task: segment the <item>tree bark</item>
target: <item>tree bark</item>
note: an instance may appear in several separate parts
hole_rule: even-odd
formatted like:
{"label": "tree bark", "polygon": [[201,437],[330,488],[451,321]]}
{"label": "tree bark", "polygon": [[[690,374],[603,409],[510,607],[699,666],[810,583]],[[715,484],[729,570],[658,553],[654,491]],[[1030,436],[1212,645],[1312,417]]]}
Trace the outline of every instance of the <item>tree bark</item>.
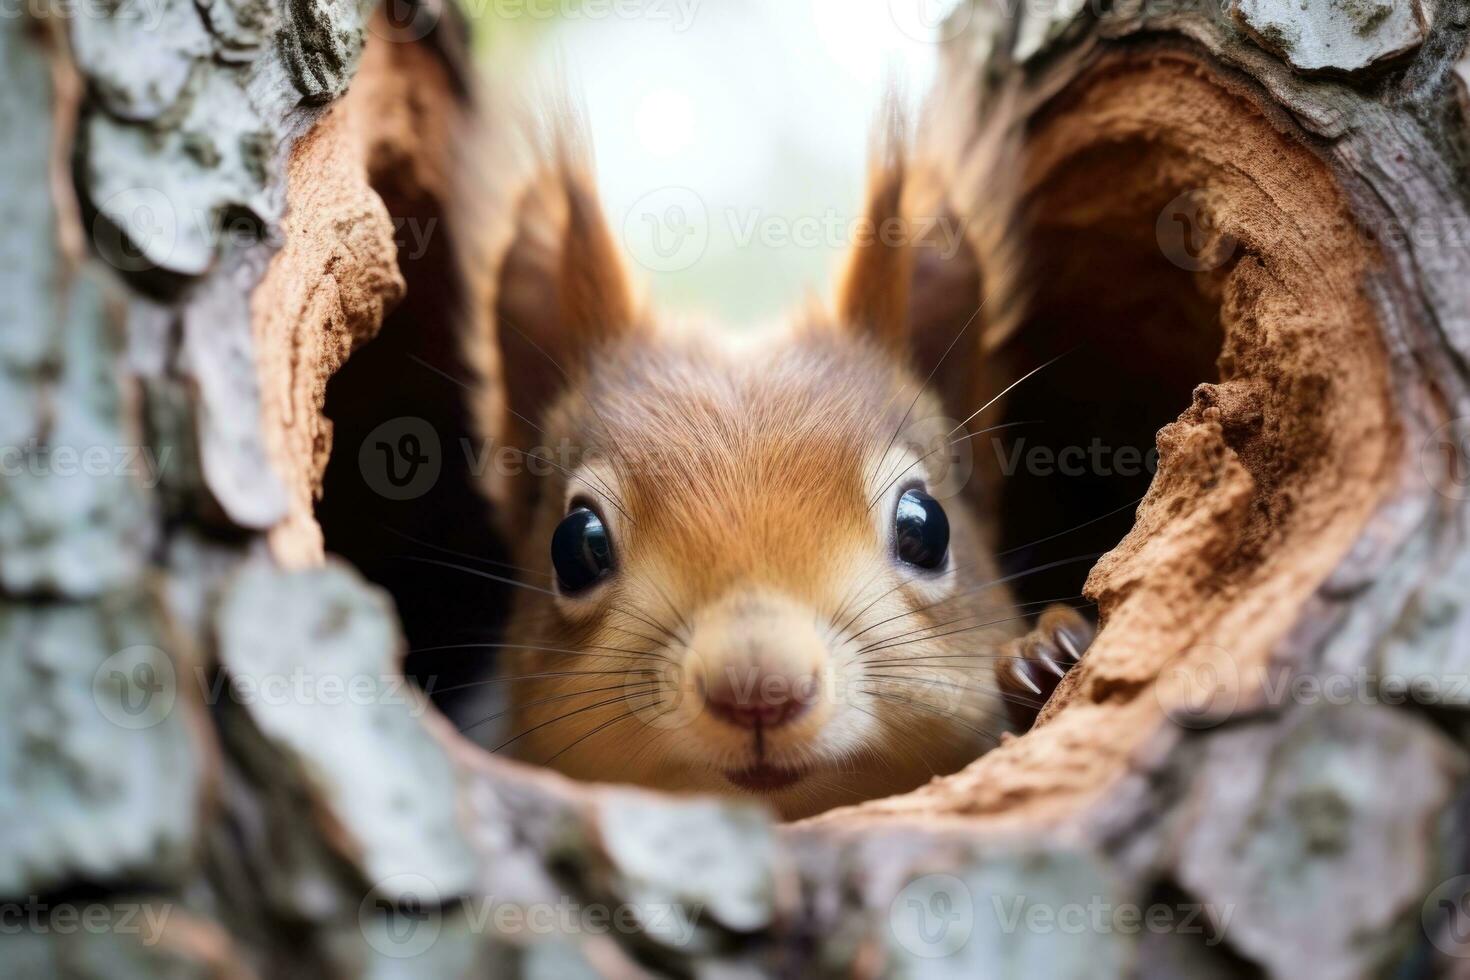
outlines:
{"label": "tree bark", "polygon": [[[1148,397],[1118,380],[1140,376],[1189,393],[1158,433],[1159,465],[1130,533],[1091,572],[1102,631],[1033,731],[917,792],[777,827],[758,808],[577,784],[480,754],[399,677],[404,649],[392,601],[322,546],[335,466],[357,467],[363,432],[334,447],[328,382],[385,344],[450,350],[449,300],[487,311],[490,256],[473,249],[455,174],[479,120],[459,16],[430,3],[390,10],[258,0],[12,18],[0,24],[10,83],[0,94],[4,187],[0,525],[0,923],[0,953],[26,976],[553,975],[1353,976],[1453,972],[1470,957],[1466,790],[1470,658],[1470,386],[1469,5],[1349,2],[960,6],[945,24],[945,64],[927,136],[986,260],[986,290],[1015,300],[987,315],[983,343],[996,379],[1085,341],[1093,352],[1075,382],[1098,401]],[[401,235],[404,220],[447,220],[438,252],[415,261]],[[392,373],[353,387],[353,402],[398,406]]]}

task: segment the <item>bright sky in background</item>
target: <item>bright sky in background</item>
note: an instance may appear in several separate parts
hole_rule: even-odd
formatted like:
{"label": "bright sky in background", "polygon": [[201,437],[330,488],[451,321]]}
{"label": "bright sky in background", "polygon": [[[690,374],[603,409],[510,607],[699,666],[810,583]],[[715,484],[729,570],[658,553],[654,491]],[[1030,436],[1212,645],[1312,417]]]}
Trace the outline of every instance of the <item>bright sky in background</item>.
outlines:
{"label": "bright sky in background", "polygon": [[[552,77],[559,61],[588,110],[604,204],[610,222],[659,308],[681,313],[706,313],[736,328],[766,322],[795,307],[810,293],[826,297],[861,203],[870,125],[891,78],[916,102],[934,76],[940,20],[955,0],[487,0],[482,26],[490,69],[500,78]],[[509,30],[497,30],[496,19],[515,21]]]}

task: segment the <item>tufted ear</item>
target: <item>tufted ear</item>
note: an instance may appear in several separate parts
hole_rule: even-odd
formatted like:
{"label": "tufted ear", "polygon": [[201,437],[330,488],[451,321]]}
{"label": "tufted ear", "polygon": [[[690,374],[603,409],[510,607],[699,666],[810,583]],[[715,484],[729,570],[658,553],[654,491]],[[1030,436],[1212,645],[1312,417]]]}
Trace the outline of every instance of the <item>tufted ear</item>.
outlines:
{"label": "tufted ear", "polygon": [[865,217],[848,256],[838,293],[837,312],[846,328],[866,334],[904,358],[921,379],[929,379],[951,414],[963,419],[974,407],[970,402],[979,382],[982,305],[982,276],[976,252],[958,213],[944,202],[936,179],[915,169],[907,158],[901,124],[890,120],[871,169]]}
{"label": "tufted ear", "polygon": [[577,165],[563,151],[555,165],[542,173],[525,191],[515,211],[515,230],[498,275],[494,316],[507,415],[501,435],[514,446],[527,446],[543,414],[558,396],[578,381],[592,350],[626,332],[633,325],[634,303],[622,260],[603,217],[589,170]]}

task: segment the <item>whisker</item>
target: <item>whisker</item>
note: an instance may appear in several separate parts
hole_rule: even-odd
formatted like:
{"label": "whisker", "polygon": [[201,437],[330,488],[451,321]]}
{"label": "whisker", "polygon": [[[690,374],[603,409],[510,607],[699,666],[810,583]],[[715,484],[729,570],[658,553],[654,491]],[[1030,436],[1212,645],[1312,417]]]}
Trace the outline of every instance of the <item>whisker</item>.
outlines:
{"label": "whisker", "polygon": [[665,643],[655,637],[651,637],[637,631],[630,630],[624,627],[614,624],[607,624],[609,629],[613,629],[652,644],[656,647],[663,647]]}
{"label": "whisker", "polygon": [[865,695],[909,705],[930,712],[969,730],[982,737],[998,742],[1000,741],[999,735],[978,729],[961,720],[952,713],[914,699],[877,690],[864,690]]}
{"label": "whisker", "polygon": [[[1088,555],[1083,555],[1044,564],[956,594],[918,608],[898,614],[872,624],[847,638],[854,639],[879,626],[931,609],[990,587],[998,582],[1010,581],[1077,561],[1092,559],[1102,556],[1101,552]],[[993,557],[999,559],[1068,534],[1114,515],[1141,502],[1142,496],[1133,501],[1064,530],[999,553]],[[875,604],[911,582],[911,577],[876,597],[842,626],[844,632]],[[972,567],[975,563],[958,567],[956,571]],[[1084,608],[1095,603],[1088,603],[1075,608]]]}
{"label": "whisker", "polygon": [[640,651],[627,648],[591,645],[578,649],[574,649],[500,642],[502,643],[472,643],[450,644],[416,648],[408,652],[414,654],[462,649],[513,649],[570,655],[585,655],[589,649],[599,651],[598,655],[610,659],[639,660],[648,659],[661,660],[677,667],[676,662],[653,651]]}
{"label": "whisker", "polygon": [[576,480],[597,491],[608,499],[618,511],[620,515],[635,527],[636,523],[628,513],[622,501],[600,478],[594,483],[550,459],[513,446],[502,446],[507,450],[519,453],[528,458],[538,460],[552,466],[572,480]]}
{"label": "whisker", "polygon": [[998,654],[972,652],[952,654],[927,654],[915,657],[880,660],[866,660],[858,661],[865,669],[887,665],[946,667],[957,670],[965,668],[961,665],[946,665],[933,663],[942,660],[982,661],[1025,661],[1027,657],[1017,654]]}
{"label": "whisker", "polygon": [[[865,613],[880,601],[908,585],[917,579],[918,575],[911,575],[903,578],[897,585],[881,593],[861,609],[839,628],[840,632],[845,632]],[[955,567],[954,572],[966,571],[982,563],[984,558]]]}
{"label": "whisker", "polygon": [[553,724],[592,710],[622,701],[629,700],[626,694],[622,696],[606,699],[590,705],[583,706],[573,711],[538,724],[521,732],[515,736],[492,749],[492,753],[498,752],[527,735]]}
{"label": "whisker", "polygon": [[967,668],[967,664],[953,664],[941,663],[945,661],[995,662],[1011,661],[1024,662],[1031,659],[1023,655],[1013,654],[997,654],[972,652],[952,654],[926,654],[914,657],[869,661],[861,661],[864,668],[895,665],[919,667],[944,668],[958,670]]}
{"label": "whisker", "polygon": [[[623,615],[664,635],[675,646],[684,646],[683,639],[651,614],[646,615],[627,605],[617,605],[609,602],[609,612]],[[608,627],[644,640],[657,647],[668,648],[669,644],[655,637],[651,637],[615,623],[607,623]],[[623,598],[624,592],[612,593],[614,599]]]}
{"label": "whisker", "polygon": [[966,439],[1007,428],[1034,423],[1030,422],[1011,422],[995,425],[978,431],[959,440],[955,440],[933,449],[913,461],[901,470],[878,491],[869,502],[867,509],[871,511],[887,492],[904,474],[930,457],[956,445]]}
{"label": "whisker", "polygon": [[558,599],[559,595],[556,591],[525,583],[511,577],[497,575],[483,570],[470,568],[441,560],[409,555],[401,556],[405,560],[454,569],[469,574],[516,587],[523,588],[553,597]]}
{"label": "whisker", "polygon": [[[880,466],[893,446],[916,405],[944,362],[984,308],[989,298],[987,293],[957,332],[941,356],[935,363],[915,394],[913,399],[896,427],[884,449],[878,458]],[[882,411],[887,412],[887,404]],[[896,394],[889,399],[891,403]]]}
{"label": "whisker", "polygon": [[[612,725],[626,720],[652,708],[654,704],[648,704],[631,709],[627,712],[601,724],[580,736],[545,760],[541,765],[548,766],[558,757],[582,742]],[[675,709],[671,708],[665,711],[656,713],[653,717],[659,717]],[[659,693],[654,691],[655,696]]]}
{"label": "whisker", "polygon": [[[435,559],[413,556],[401,556],[406,560],[455,569],[468,574],[484,578],[558,598],[559,594],[555,591],[522,582],[516,579]],[[623,609],[618,611],[666,633],[674,640],[682,645],[682,640],[665,627],[643,618],[629,609]]]}
{"label": "whisker", "polygon": [[[636,637],[664,650],[670,650],[670,642],[676,647],[686,646],[684,639],[650,614],[646,616],[630,607],[611,606],[609,611],[626,616],[664,635],[669,642],[664,641],[615,623],[606,623],[607,627],[616,630],[629,636]],[[609,649],[627,652],[646,652],[644,651],[623,651],[623,648],[589,645],[586,649]],[[673,665],[677,662],[666,655],[658,657]]]}
{"label": "whisker", "polygon": [[454,556],[540,577],[550,577],[550,573],[527,568],[505,562],[460,551],[420,539],[385,524],[379,524],[381,528],[389,533],[415,544]]}
{"label": "whisker", "polygon": [[889,679],[896,683],[915,685],[934,685],[967,692],[993,695],[1005,700],[1012,700],[1029,707],[1041,707],[1045,702],[1028,696],[1011,694],[996,687],[981,685],[967,685],[944,681],[937,678],[913,678],[898,674],[883,672],[869,672],[867,676]]}
{"label": "whisker", "polygon": [[410,359],[433,373],[472,393],[476,393],[473,385],[461,379],[457,378],[416,354],[409,354]]}
{"label": "whisker", "polygon": [[435,688],[435,695],[476,687],[543,678],[579,676],[629,675],[647,673],[656,673],[656,668],[629,668],[622,670],[564,671],[554,671],[505,676],[499,676],[442,688]]}
{"label": "whisker", "polygon": [[[971,705],[970,709],[978,716],[978,720],[1000,726],[1001,730],[1009,730],[1011,726],[1008,714],[1004,711],[990,708],[978,709]],[[925,706],[933,712],[964,724],[957,713],[904,694],[892,694],[896,698],[904,698],[906,702],[918,706]],[[971,726],[965,725],[972,731],[998,741],[1000,736]],[[862,692],[870,696],[874,694],[873,689]],[[1042,705],[1026,705],[1026,707],[1039,709]]]}
{"label": "whisker", "polygon": [[[424,359],[416,355],[410,355],[410,359],[427,369],[445,379],[471,392],[475,390],[472,385],[460,379],[456,378]],[[545,430],[532,420],[511,408],[508,404],[504,406],[506,411],[542,435],[546,435]],[[608,496],[610,500],[614,501],[615,505],[627,517],[621,506],[617,506],[622,503],[618,499],[600,479],[597,485],[588,483],[588,486],[592,486]],[[556,466],[554,462],[525,452],[514,447],[506,446],[505,448],[524,453],[522,455],[530,455],[532,458],[541,459],[551,465]],[[523,339],[525,339],[534,346],[545,356],[549,357],[546,352],[536,345],[522,334]],[[568,471],[563,468],[558,467],[571,478],[581,480],[582,478],[573,475]],[[553,364],[561,371],[560,365],[556,365],[553,360]],[[518,329],[516,333],[521,333]],[[565,372],[563,371],[563,375],[565,378]],[[631,518],[628,518],[631,524]]]}
{"label": "whisker", "polygon": [[[630,617],[664,635],[676,646],[685,646],[685,640],[651,614],[645,615],[629,607],[627,608],[614,608],[614,611]],[[621,627],[614,627],[622,630],[631,634],[633,632]]]}
{"label": "whisker", "polygon": [[[870,609],[879,602],[918,579],[919,575],[910,575],[903,578],[899,583],[879,594],[840,627],[842,631],[846,631]],[[953,572],[957,573],[967,571],[990,560],[989,556],[954,567]],[[882,625],[892,619],[881,621],[855,635],[860,635],[875,626]],[[963,595],[969,593],[959,593]]]}
{"label": "whisker", "polygon": [[529,707],[540,704],[550,703],[584,695],[603,693],[614,690],[627,690],[638,691],[657,685],[659,681],[648,681],[630,685],[611,685],[599,688],[578,690],[540,698],[528,702],[503,709],[481,719],[462,729],[461,732],[467,732],[471,729],[506,715],[520,708]]}
{"label": "whisker", "polygon": [[[514,587],[526,589],[556,598],[560,597],[556,591],[523,582],[515,578],[495,574],[479,569],[470,568],[450,562],[417,556],[405,555],[400,557],[405,560],[445,567]],[[666,635],[678,645],[684,645],[684,640],[667,627],[630,609],[620,609],[619,612],[641,622]],[[624,632],[633,633],[624,628]]]}
{"label": "whisker", "polygon": [[[673,614],[676,626],[688,631],[693,631],[691,626],[675,604],[661,586],[652,578],[644,579]],[[678,645],[685,645],[685,641],[671,631],[665,630]]]}
{"label": "whisker", "polygon": [[[918,744],[906,744],[901,747],[906,752],[911,749],[925,767],[931,777],[940,773],[940,767],[936,766]],[[893,734],[887,724],[877,715],[855,704],[849,703],[848,706],[865,714],[874,719],[885,732],[885,737],[892,738]],[[894,771],[894,766],[892,760],[884,760],[885,768],[890,772]],[[866,746],[864,750],[872,758],[883,758]],[[912,742],[916,742],[911,732],[904,732],[905,737]]]}
{"label": "whisker", "polygon": [[[972,703],[968,703],[967,708],[986,722],[999,725],[1002,730],[1011,730],[1012,724],[1008,711],[1003,707],[999,710],[990,707],[980,708]],[[1039,711],[1046,702],[1010,696],[1004,692],[960,687],[959,690],[969,690],[987,694],[995,695],[1002,706],[1014,703],[1033,711]],[[914,706],[926,706],[932,711],[959,721],[958,713],[929,703],[918,698],[912,698],[905,694],[889,692],[896,698],[901,697]],[[967,726],[972,730],[998,740],[998,736],[981,732],[972,726]],[[876,691],[860,689],[865,694],[872,696]],[[886,681],[881,683],[895,683]]]}
{"label": "whisker", "polygon": [[[476,390],[473,385],[446,372],[425,359],[411,353],[410,359],[432,372],[473,394]],[[533,421],[505,404],[504,409],[539,433],[545,436],[545,431]]]}
{"label": "whisker", "polygon": [[[581,385],[575,384],[568,373],[557,360],[502,313],[497,318],[499,324],[508,327],[533,348],[555,368],[561,376],[568,389],[575,391],[597,418],[607,439],[609,448],[627,465],[632,465],[613,437],[611,429],[605,418]],[[617,499],[608,491],[610,499]]]}
{"label": "whisker", "polygon": [[1073,526],[1065,530],[999,553],[993,557],[999,559],[1049,541],[1103,520],[1116,514],[1130,507],[1135,507],[1145,498],[1146,494],[1108,512]]}
{"label": "whisker", "polygon": [[829,617],[828,624],[835,630],[841,631],[837,621],[852,603],[861,596],[863,592],[888,570],[881,564],[864,582],[861,586],[850,590],[839,606]]}
{"label": "whisker", "polygon": [[[874,642],[881,643],[917,632],[933,629],[969,618],[983,614],[986,609],[993,611],[1000,611],[1004,609],[1025,609],[1032,606],[1045,604],[1049,602],[1059,602],[1078,597],[1071,595],[1058,599],[1046,600],[1035,600],[1009,605],[1004,604],[994,607],[984,607],[979,611],[969,613],[947,622],[919,628],[908,633],[901,633],[892,635]],[[885,621],[880,621],[847,638],[853,640],[878,626],[883,625]],[[887,621],[902,617],[896,616]]]}
{"label": "whisker", "polygon": [[[463,388],[467,391],[474,392],[474,387],[469,383],[454,377],[447,372],[439,368],[428,361],[416,355],[410,355],[410,359],[427,369],[445,379]],[[543,429],[532,420],[511,408],[508,404],[504,406],[506,411],[542,435],[546,435],[545,430]],[[616,501],[617,499],[606,486],[599,480],[599,487],[593,487],[607,494],[610,499]],[[550,356],[545,351],[523,334],[521,334],[524,339],[550,360]],[[557,365],[553,359],[552,363],[558,370],[562,372],[564,378],[567,376],[558,363]],[[543,461],[556,465],[547,459]],[[504,447],[517,451],[514,447]],[[518,329],[516,333],[522,333]],[[579,480],[580,477],[573,477]],[[540,459],[542,457],[532,457]],[[588,486],[593,486],[589,482]],[[623,508],[619,507],[620,512]],[[628,515],[624,514],[625,518]],[[629,519],[631,524],[631,517]],[[512,329],[515,329],[512,325]]]}
{"label": "whisker", "polygon": [[[1028,618],[1023,615],[1004,620],[977,624],[929,636],[917,637],[893,643],[887,643],[867,648],[868,652],[875,652],[897,648],[921,642],[925,642],[986,628],[1000,622]],[[1070,608],[1085,608],[1085,606],[1069,607]]]}
{"label": "whisker", "polygon": [[1057,355],[1041,365],[1033,369],[1013,382],[948,432],[950,436],[967,426],[969,422],[984,412],[1004,396],[1024,382],[1077,350],[1081,344]]}
{"label": "whisker", "polygon": [[[990,399],[978,409],[957,425],[946,433],[946,437],[952,436],[957,432],[966,427],[968,423],[993,405],[1008,393],[1027,380],[1068,355],[1078,348],[1074,347],[1026,373]],[[934,374],[953,348],[959,338],[958,334],[954,340],[937,363],[912,403],[906,412],[884,450],[880,460],[886,457],[903,426],[907,420],[923,391],[928,385]],[[871,509],[893,483],[897,481],[906,472],[919,462],[941,450],[936,448],[902,470],[885,484],[870,503],[868,509]],[[984,305],[983,300],[981,305],[961,329],[962,334]],[[981,434],[985,431],[992,431],[996,426],[976,434]],[[943,449],[956,443],[950,442]],[[999,428],[1008,427],[1008,424]]]}
{"label": "whisker", "polygon": [[[857,652],[861,653],[890,642],[956,624],[980,615],[984,615],[984,611],[977,611],[943,622],[934,624],[905,632],[891,635],[859,648]],[[1012,609],[1023,610],[1035,606],[1046,606],[1054,603],[1059,604],[1081,597],[1077,595],[1070,595],[1064,597],[1032,601],[1016,604]],[[992,621],[980,625],[992,625],[1027,618],[1029,614],[1022,614]]]}
{"label": "whisker", "polygon": [[1010,422],[985,428],[951,441],[946,445],[952,447],[985,434],[1002,429],[1044,423],[1045,419],[1035,419]]}
{"label": "whisker", "polygon": [[[1055,568],[1082,561],[1093,561],[1105,552],[1096,552],[1058,560],[995,579],[970,588],[917,608],[900,613],[866,627],[858,636],[877,626],[926,611],[999,585],[1014,581]],[[911,577],[876,598],[849,622],[848,626],[875,604],[911,582]]]}

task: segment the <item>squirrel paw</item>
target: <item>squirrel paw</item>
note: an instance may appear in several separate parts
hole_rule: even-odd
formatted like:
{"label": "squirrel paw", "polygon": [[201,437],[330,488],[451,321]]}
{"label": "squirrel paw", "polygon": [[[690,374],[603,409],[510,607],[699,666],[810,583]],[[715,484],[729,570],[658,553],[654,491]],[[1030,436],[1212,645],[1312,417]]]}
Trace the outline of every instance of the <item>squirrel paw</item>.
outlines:
{"label": "squirrel paw", "polygon": [[1095,629],[1080,613],[1067,606],[1054,605],[1045,609],[1031,633],[1005,644],[996,666],[996,679],[1011,722],[1017,732],[1024,732],[1032,726],[1039,712],[1068,671],[1077,664],[1093,639]]}

